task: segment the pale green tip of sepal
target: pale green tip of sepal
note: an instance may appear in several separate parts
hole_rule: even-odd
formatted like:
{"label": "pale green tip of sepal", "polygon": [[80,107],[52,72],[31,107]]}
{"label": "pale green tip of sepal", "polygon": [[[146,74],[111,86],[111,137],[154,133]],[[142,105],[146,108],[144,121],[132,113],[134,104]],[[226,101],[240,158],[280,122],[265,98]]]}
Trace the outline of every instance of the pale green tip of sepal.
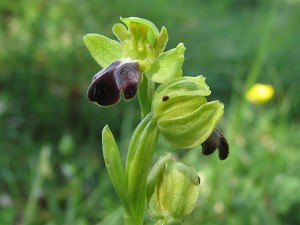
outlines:
{"label": "pale green tip of sepal", "polygon": [[153,81],[159,83],[163,83],[170,80],[171,79],[176,77],[182,74],[178,72],[180,71],[184,61],[184,55],[185,49],[186,49],[182,43],[181,43],[177,45],[177,47],[166,52],[157,57],[151,67],[146,73],[147,76]]}
{"label": "pale green tip of sepal", "polygon": [[88,49],[90,53],[97,63],[103,68],[107,67],[111,62],[116,60],[122,58],[122,50],[121,45],[120,43],[116,41],[99,34],[86,34],[83,38],[84,43]]}
{"label": "pale green tip of sepal", "polygon": [[114,187],[119,197],[123,202],[126,201],[126,195],[125,178],[124,171],[120,154],[118,147],[116,143],[113,135],[108,126],[107,124],[103,129],[102,132],[102,145],[104,160],[109,176]]}
{"label": "pale green tip of sepal", "polygon": [[166,153],[165,155],[160,157],[159,159],[155,164],[151,170],[148,177],[147,184],[147,199],[151,199],[150,198],[152,194],[155,190],[155,186],[159,177],[159,174],[163,168],[166,162],[172,158],[172,154],[170,153]]}

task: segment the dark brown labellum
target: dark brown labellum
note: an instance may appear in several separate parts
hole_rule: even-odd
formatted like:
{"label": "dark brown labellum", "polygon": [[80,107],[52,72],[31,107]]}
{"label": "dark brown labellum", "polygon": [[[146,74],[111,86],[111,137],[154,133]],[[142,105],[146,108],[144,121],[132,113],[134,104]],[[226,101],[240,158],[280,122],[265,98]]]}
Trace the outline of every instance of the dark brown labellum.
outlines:
{"label": "dark brown labellum", "polygon": [[229,147],[228,143],[226,139],[223,135],[218,129],[214,129],[214,130],[207,140],[202,143],[202,154],[204,155],[208,155],[212,154],[217,148],[219,150],[219,154],[218,155],[220,160],[224,160],[228,157],[229,153]]}
{"label": "dark brown labellum", "polygon": [[120,100],[120,91],[117,86],[112,71],[109,71],[105,76],[101,75],[101,70],[99,73],[94,76],[98,76],[91,84],[88,89],[88,97],[91,102],[94,102],[102,106],[108,106],[112,105],[116,103]]}
{"label": "dark brown labellum", "polygon": [[133,83],[131,84],[127,84],[129,85],[125,87],[127,88],[125,88],[123,94],[124,92],[124,97],[126,100],[130,100],[131,99],[136,95],[138,87],[138,83]]}
{"label": "dark brown labellum", "polygon": [[87,93],[89,100],[98,104],[101,106],[111,106],[115,104],[120,100],[121,92],[123,92],[124,100],[130,100],[136,95],[141,76],[142,75],[139,69],[138,61],[129,61],[125,59],[123,60],[118,60],[113,62],[107,67],[102,70],[95,75],[88,89],[88,93]]}

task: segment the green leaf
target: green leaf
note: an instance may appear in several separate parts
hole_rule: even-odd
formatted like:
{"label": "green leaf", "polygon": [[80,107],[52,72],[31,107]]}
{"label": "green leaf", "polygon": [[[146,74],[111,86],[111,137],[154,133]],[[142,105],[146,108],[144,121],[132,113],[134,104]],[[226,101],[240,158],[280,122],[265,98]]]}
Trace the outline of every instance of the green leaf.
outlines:
{"label": "green leaf", "polygon": [[147,179],[150,166],[151,165],[159,134],[156,123],[153,122],[151,118],[151,114],[148,114],[140,123],[135,130],[132,136],[129,146],[127,157],[125,170],[125,174],[126,184],[128,192],[128,198],[131,200],[130,205],[131,211],[136,212],[138,216],[143,212],[146,202],[146,191]]}
{"label": "green leaf", "polygon": [[151,119],[150,113],[140,122],[133,134],[132,138],[129,145],[129,151],[127,157],[125,174],[128,184],[127,188],[130,193],[134,194],[139,189],[138,186],[141,185],[141,179],[146,179],[148,172],[148,170],[151,164],[153,155],[156,145],[159,132],[156,125]]}
{"label": "green leaf", "polygon": [[107,124],[103,129],[102,132],[102,142],[103,154],[105,163],[109,176],[114,187],[118,195],[123,202],[125,201],[126,197],[126,192],[125,181],[124,170],[122,164],[122,162],[119,150],[112,133],[111,132]]}
{"label": "green leaf", "polygon": [[121,44],[118,42],[101,35],[97,34],[86,34],[83,39],[86,46],[97,63],[103,68],[107,67],[111,62],[116,60],[122,58],[122,51]]}
{"label": "green leaf", "polygon": [[185,49],[184,45],[181,43],[179,44],[178,44],[176,48],[170,50],[160,55],[154,62],[151,67],[146,73],[147,76],[153,81],[159,83],[163,83],[181,74],[179,73],[178,73],[181,69],[184,59],[184,55]]}

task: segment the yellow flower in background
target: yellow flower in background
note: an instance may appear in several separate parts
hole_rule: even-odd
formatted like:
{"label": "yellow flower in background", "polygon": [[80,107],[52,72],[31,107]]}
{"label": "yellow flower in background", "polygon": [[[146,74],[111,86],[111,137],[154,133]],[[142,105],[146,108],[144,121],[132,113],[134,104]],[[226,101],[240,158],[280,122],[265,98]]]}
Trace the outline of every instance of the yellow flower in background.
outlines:
{"label": "yellow flower in background", "polygon": [[257,83],[258,84],[255,84],[247,91],[246,96],[247,100],[254,103],[259,104],[263,104],[270,100],[274,95],[274,89],[272,85],[265,84],[261,84]]}

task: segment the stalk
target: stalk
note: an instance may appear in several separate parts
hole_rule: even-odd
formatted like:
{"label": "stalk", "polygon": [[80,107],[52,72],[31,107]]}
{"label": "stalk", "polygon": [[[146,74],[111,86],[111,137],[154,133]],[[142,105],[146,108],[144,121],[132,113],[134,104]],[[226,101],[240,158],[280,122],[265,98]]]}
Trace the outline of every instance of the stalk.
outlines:
{"label": "stalk", "polygon": [[125,224],[130,225],[143,225],[145,207],[146,205],[146,193],[147,179],[154,152],[155,151],[159,133],[156,123],[151,118],[151,114],[148,114],[140,123],[134,132],[129,146],[125,170],[125,182],[127,190],[128,203],[128,207],[125,208],[124,216]]}

